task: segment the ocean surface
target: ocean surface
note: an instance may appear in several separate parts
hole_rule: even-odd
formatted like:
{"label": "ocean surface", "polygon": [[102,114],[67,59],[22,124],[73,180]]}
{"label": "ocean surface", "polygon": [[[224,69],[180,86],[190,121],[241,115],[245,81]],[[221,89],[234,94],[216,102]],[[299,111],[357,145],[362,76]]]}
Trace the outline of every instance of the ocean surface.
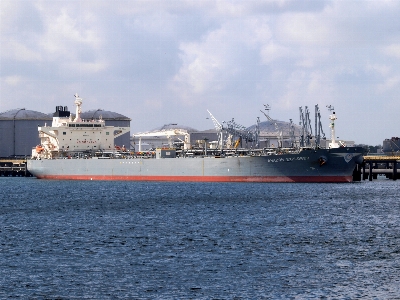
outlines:
{"label": "ocean surface", "polygon": [[298,184],[204,183],[107,182],[99,181],[50,181],[27,178],[0,177],[0,299],[23,299],[400,299],[400,181],[378,180],[347,184]]}

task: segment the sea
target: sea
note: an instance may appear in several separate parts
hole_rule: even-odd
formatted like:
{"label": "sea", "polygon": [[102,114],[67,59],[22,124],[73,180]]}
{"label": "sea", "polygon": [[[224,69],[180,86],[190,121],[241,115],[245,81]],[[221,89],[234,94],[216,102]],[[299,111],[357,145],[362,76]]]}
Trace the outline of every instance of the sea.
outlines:
{"label": "sea", "polygon": [[111,181],[60,181],[31,178],[0,177],[0,299],[400,299],[400,181],[382,179],[344,184],[236,183],[129,182]]}

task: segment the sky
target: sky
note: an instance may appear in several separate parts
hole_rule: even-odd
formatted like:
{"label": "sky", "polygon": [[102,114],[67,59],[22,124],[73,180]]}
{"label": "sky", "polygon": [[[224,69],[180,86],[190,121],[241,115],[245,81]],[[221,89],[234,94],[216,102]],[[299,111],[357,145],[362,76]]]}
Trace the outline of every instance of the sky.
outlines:
{"label": "sky", "polygon": [[57,105],[67,106],[74,112],[74,94],[78,93],[83,100],[82,110],[102,109],[119,113],[132,119],[131,133],[146,131],[172,123],[204,130],[214,128],[207,109],[221,122],[234,118],[235,122],[247,127],[266,119],[260,111],[268,103],[270,117],[278,120],[299,122],[299,107],[308,106],[313,117],[316,103],[320,108],[325,132],[329,138],[329,112],[326,106],[333,105],[337,116],[336,135],[341,139],[354,141],[359,144],[379,145],[384,139],[400,135],[400,1],[342,1],[306,0],[302,1],[270,0],[224,1],[190,0],[136,0],[73,0],[69,1],[47,0],[0,0],[0,112],[21,108],[52,114]]}

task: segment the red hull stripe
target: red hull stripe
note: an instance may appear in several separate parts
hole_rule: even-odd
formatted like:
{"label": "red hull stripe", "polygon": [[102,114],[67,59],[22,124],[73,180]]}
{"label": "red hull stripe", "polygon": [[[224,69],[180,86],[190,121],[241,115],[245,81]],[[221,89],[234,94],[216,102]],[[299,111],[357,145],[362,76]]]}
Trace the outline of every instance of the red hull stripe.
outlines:
{"label": "red hull stripe", "polygon": [[310,182],[320,183],[351,182],[353,181],[352,176],[262,176],[258,177],[246,176],[176,176],[117,176],[111,175],[107,176],[95,175],[92,176],[88,175],[46,175],[44,176],[38,176],[38,178],[43,179],[70,180],[103,180],[126,181],[166,181],[173,182],[171,181],[182,182],[278,182],[301,182],[305,183]]}

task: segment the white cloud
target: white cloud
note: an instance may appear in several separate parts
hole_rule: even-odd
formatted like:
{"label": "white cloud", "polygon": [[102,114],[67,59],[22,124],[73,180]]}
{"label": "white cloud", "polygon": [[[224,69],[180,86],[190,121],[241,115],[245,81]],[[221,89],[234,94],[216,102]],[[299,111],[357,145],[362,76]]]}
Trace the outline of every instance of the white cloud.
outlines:
{"label": "white cloud", "polygon": [[1,49],[1,53],[2,57],[18,61],[27,62],[31,62],[42,61],[42,55],[37,49],[33,49],[23,41],[9,39],[9,40],[2,42]]}
{"label": "white cloud", "polygon": [[276,29],[277,36],[276,39],[290,45],[307,45],[305,46],[319,45],[322,43],[330,43],[336,39],[335,35],[332,29],[330,22],[325,19],[323,14],[299,13],[288,13],[282,15],[278,20],[279,25]]}
{"label": "white cloud", "polygon": [[261,62],[265,64],[269,64],[275,60],[279,58],[291,56],[293,56],[291,49],[287,47],[280,45],[273,41],[271,41],[267,44],[262,46],[260,51],[261,61]]}
{"label": "white cloud", "polygon": [[23,3],[19,1],[9,0],[4,0],[0,1],[0,32],[3,37],[6,34],[10,31],[14,29],[19,20],[19,14]]}
{"label": "white cloud", "polygon": [[400,83],[400,75],[396,75],[385,79],[383,83],[378,85],[378,90],[381,92],[383,92],[394,89],[394,88],[398,88],[398,87]]}
{"label": "white cloud", "polygon": [[[249,66],[240,62],[247,58],[242,56],[250,54],[252,50],[260,49],[260,45],[267,43],[271,36],[267,20],[262,18],[251,18],[244,20],[234,20],[223,24],[218,28],[209,32],[203,37],[201,41],[191,42],[182,42],[180,46],[182,65],[178,72],[175,76],[173,82],[173,89],[186,91],[184,99],[188,101],[185,97],[212,91],[221,91],[226,87],[230,80],[235,80],[235,77],[249,67]],[[264,61],[266,55],[263,51],[258,50],[260,57],[256,57],[256,61]]]}
{"label": "white cloud", "polygon": [[385,65],[386,64],[374,63],[375,64],[368,63],[366,67],[366,69],[369,73],[370,72],[377,74],[381,76],[385,76],[389,75],[392,69],[391,66]]}
{"label": "white cloud", "polygon": [[390,44],[392,45],[384,46],[382,50],[383,54],[399,59],[400,59],[400,44]]}
{"label": "white cloud", "polygon": [[94,63],[88,62],[77,62],[61,64],[64,70],[68,70],[72,73],[76,73],[74,74],[77,75],[81,73],[85,73],[88,74],[100,72],[106,70],[108,66],[109,66],[107,62],[97,61],[99,62],[92,62]]}
{"label": "white cloud", "polygon": [[[15,97],[16,103],[1,102],[0,111],[18,106],[26,106],[23,102],[39,96],[37,91],[46,91],[41,100],[44,105],[69,93],[79,92],[88,99],[103,99],[105,94],[112,94],[129,117],[129,108],[136,117],[143,115],[149,116],[134,125],[143,126],[143,130],[156,127],[159,117],[165,115],[187,116],[188,112],[207,107],[216,115],[224,115],[226,110],[240,107],[241,123],[253,123],[258,107],[253,107],[267,99],[274,108],[274,114],[279,118],[280,113],[291,113],[290,118],[296,118],[298,106],[326,103],[335,104],[335,108],[352,106],[358,111],[349,118],[349,122],[358,122],[357,117],[368,115],[370,111],[363,111],[364,107],[377,107],[374,115],[388,115],[400,109],[400,104],[392,100],[392,109],[388,112],[378,104],[384,99],[396,99],[400,93],[400,32],[400,1],[293,1],[289,0],[263,1],[191,0],[173,1],[154,0],[132,1],[119,0],[51,1],[1,0],[0,5],[0,16],[2,88],[0,96],[4,99]],[[133,101],[144,104],[139,115],[131,105]],[[197,122],[196,118],[186,117],[191,122]]]}
{"label": "white cloud", "polygon": [[72,13],[63,8],[54,15],[54,12],[50,10],[43,14],[44,19],[45,31],[39,42],[45,52],[53,56],[74,59],[82,46],[87,47],[93,50],[99,49],[100,46],[103,45],[103,40],[94,28],[97,19],[90,13],[86,14],[78,19],[70,14]]}
{"label": "white cloud", "polygon": [[8,76],[4,78],[4,82],[9,85],[12,86],[18,86],[18,85],[22,80],[23,79],[22,76],[15,75],[13,76]]}

